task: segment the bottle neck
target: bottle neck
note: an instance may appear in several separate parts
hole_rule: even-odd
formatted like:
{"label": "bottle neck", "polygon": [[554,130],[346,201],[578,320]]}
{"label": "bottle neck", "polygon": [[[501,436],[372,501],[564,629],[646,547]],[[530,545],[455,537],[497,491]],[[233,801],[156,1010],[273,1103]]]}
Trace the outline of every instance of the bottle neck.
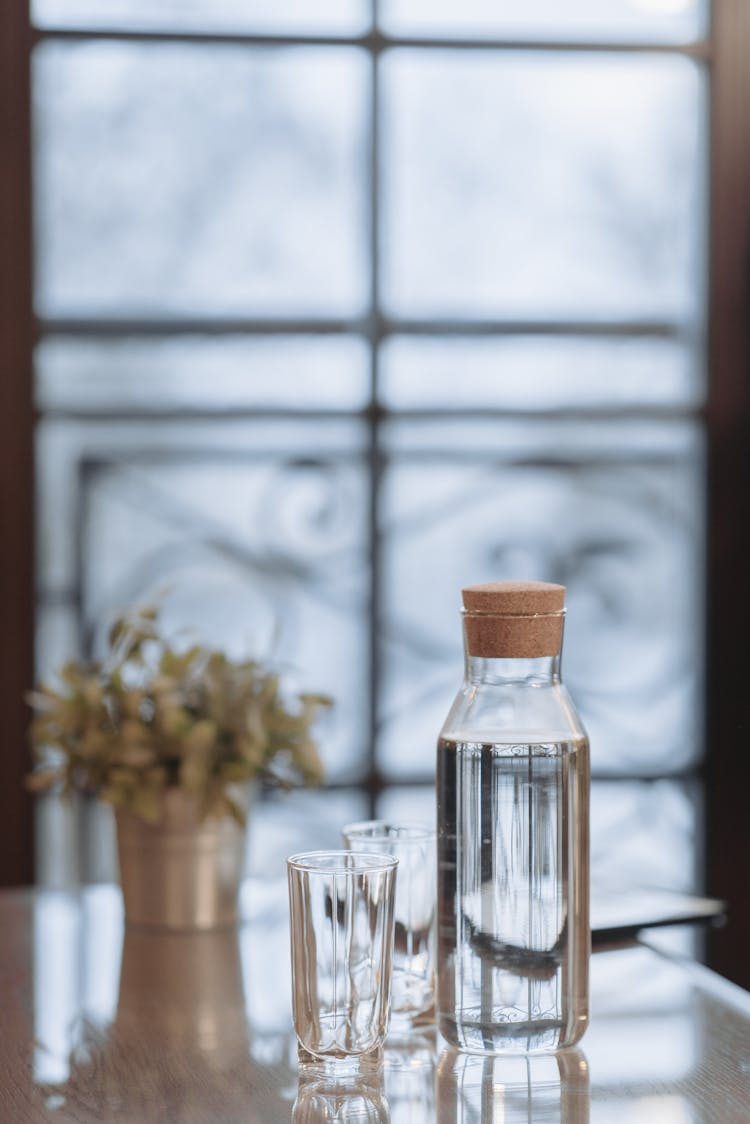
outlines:
{"label": "bottle neck", "polygon": [[563,612],[527,615],[517,614],[474,613],[464,610],[462,615],[466,682],[476,684],[552,684],[560,681],[560,657],[564,616]]}
{"label": "bottle neck", "polygon": [[560,655],[529,658],[489,658],[470,655],[465,646],[465,682],[475,684],[488,684],[495,685],[516,683],[533,684],[548,684],[560,681]]}

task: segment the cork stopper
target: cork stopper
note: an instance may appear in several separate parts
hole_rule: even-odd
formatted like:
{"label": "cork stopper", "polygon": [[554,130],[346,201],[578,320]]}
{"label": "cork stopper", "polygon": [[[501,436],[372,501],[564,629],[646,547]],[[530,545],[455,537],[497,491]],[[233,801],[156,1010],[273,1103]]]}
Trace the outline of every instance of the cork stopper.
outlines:
{"label": "cork stopper", "polygon": [[564,612],[565,587],[554,583],[519,581],[500,581],[466,587],[462,591],[467,648],[469,655],[484,658],[530,658],[558,655],[561,647]]}

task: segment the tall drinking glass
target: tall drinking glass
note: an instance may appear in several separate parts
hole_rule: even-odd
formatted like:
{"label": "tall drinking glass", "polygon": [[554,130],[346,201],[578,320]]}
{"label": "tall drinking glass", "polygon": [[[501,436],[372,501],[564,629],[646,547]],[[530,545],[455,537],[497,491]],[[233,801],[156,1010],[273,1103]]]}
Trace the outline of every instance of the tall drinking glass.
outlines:
{"label": "tall drinking glass", "polygon": [[435,983],[436,847],[435,829],[422,825],[373,820],[346,825],[342,830],[343,841],[350,850],[392,856],[398,859],[398,871],[396,880],[393,977],[391,995],[391,1028],[395,1034],[434,1021]]}
{"label": "tall drinking glass", "polygon": [[393,856],[342,851],[300,853],[288,859],[291,936],[293,1016],[301,1064],[316,1065],[329,1075],[357,1074],[380,1062],[388,1023],[393,945],[394,892],[397,861]]}

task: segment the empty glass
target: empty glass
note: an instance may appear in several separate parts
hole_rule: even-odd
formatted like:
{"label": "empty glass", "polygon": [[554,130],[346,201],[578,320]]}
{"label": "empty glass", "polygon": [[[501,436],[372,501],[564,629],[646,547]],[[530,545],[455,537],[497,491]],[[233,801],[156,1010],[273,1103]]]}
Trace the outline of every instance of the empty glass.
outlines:
{"label": "empty glass", "polygon": [[292,969],[292,1006],[301,1064],[318,1064],[331,1074],[353,1073],[379,1059],[388,1021],[393,946],[394,891],[397,860],[394,856],[340,851],[321,851],[294,855],[288,859]]}
{"label": "empty glass", "polygon": [[341,829],[345,845],[354,851],[389,855],[398,859],[395,904],[395,935],[391,1000],[391,1026],[395,1033],[434,1019],[434,979],[436,892],[436,835],[434,830],[425,826],[374,820],[350,824]]}

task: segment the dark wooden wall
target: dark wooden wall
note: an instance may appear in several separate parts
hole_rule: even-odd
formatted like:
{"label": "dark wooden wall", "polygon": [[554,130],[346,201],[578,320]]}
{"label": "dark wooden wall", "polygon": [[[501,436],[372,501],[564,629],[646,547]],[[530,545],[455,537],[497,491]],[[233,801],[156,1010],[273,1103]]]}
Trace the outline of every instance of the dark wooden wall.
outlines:
{"label": "dark wooden wall", "polygon": [[33,331],[31,296],[31,179],[30,166],[28,17],[25,2],[6,0],[0,6],[0,885],[30,882],[33,872],[31,803],[23,788],[22,777],[29,767],[26,738],[27,712],[21,698],[32,682],[33,591],[33,550],[31,358]]}
{"label": "dark wooden wall", "polygon": [[750,989],[750,658],[750,332],[750,37],[750,4],[745,0],[714,0],[714,57],[713,66],[711,222],[709,373],[711,382],[709,405],[709,504],[707,590],[707,762],[706,778],[707,890],[729,901],[729,925],[711,935],[708,948],[710,965]]}

